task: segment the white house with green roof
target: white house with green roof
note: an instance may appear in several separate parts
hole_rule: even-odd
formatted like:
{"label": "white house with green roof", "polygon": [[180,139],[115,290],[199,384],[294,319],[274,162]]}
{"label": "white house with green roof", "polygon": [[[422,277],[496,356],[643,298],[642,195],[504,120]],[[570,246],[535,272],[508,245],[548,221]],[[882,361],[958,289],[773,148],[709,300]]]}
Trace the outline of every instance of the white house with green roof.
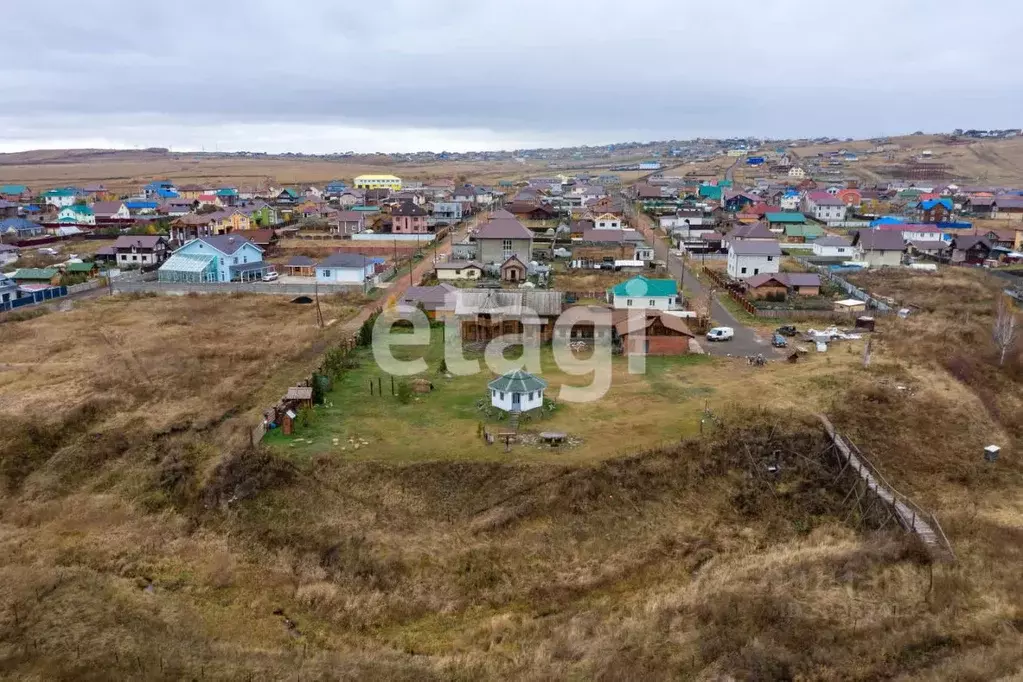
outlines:
{"label": "white house with green roof", "polygon": [[678,292],[678,286],[676,281],[672,279],[652,279],[639,275],[608,289],[608,300],[615,309],[641,309],[674,310],[681,308],[681,301]]}
{"label": "white house with green roof", "polygon": [[490,390],[492,406],[508,412],[523,412],[542,407],[547,382],[536,376],[521,370],[514,370],[492,381],[487,385]]}
{"label": "white house with green roof", "polygon": [[60,208],[73,206],[78,198],[78,191],[73,188],[60,188],[48,190],[41,195],[45,203]]}
{"label": "white house with green roof", "polygon": [[89,206],[79,204],[66,207],[61,209],[58,214],[58,223],[64,224],[85,225],[96,225],[96,220],[94,212]]}

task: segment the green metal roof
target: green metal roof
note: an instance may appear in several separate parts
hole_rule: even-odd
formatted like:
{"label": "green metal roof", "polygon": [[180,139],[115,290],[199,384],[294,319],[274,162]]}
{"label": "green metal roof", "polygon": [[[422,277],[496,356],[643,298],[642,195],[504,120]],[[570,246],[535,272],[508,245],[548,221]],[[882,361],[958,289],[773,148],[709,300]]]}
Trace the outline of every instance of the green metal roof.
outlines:
{"label": "green metal roof", "polygon": [[2,185],[0,188],[0,194],[11,195],[19,195],[25,193],[27,190],[27,186],[23,185]]}
{"label": "green metal roof", "polygon": [[545,389],[547,386],[547,382],[536,376],[520,370],[514,370],[490,382],[487,386],[493,390],[514,393],[527,393]]}
{"label": "green metal roof", "polygon": [[58,189],[52,189],[44,192],[43,196],[50,197],[54,197],[73,196],[77,193],[75,189],[71,188],[62,188]]}
{"label": "green metal roof", "polygon": [[698,192],[701,197],[718,200],[722,198],[722,187],[718,186],[705,185],[701,185]]}
{"label": "green metal roof", "polygon": [[23,268],[16,271],[10,278],[17,280],[42,280],[49,281],[56,275],[58,271],[52,268]]}
{"label": "green metal roof", "polygon": [[67,270],[70,272],[91,272],[94,267],[94,263],[90,262],[74,262],[67,265]]}
{"label": "green metal roof", "polygon": [[770,223],[786,223],[790,224],[801,223],[806,223],[806,218],[804,214],[796,212],[773,212],[765,214],[765,219]]}
{"label": "green metal roof", "polygon": [[612,288],[612,294],[620,296],[629,296],[639,298],[646,296],[655,297],[661,297],[676,296],[678,291],[676,281],[671,279],[649,279],[641,275],[619,284]]}
{"label": "green metal roof", "polygon": [[813,224],[787,224],[784,229],[785,235],[791,237],[796,237],[811,238],[815,239],[824,235],[824,230],[820,226]]}

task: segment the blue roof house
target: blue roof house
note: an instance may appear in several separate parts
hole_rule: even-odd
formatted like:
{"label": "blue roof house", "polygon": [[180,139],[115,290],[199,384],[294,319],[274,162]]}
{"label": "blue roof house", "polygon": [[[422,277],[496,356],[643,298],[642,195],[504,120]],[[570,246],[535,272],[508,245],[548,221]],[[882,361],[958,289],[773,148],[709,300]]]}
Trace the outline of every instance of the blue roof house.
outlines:
{"label": "blue roof house", "polygon": [[263,251],[248,239],[235,233],[215,236],[206,236],[193,239],[174,252],[160,268],[158,277],[160,281],[199,283],[206,282],[259,281],[270,267],[263,259]]}
{"label": "blue roof house", "polygon": [[157,201],[143,200],[139,200],[129,200],[124,202],[125,207],[132,213],[136,213],[155,212],[159,205]]}
{"label": "blue roof house", "polygon": [[38,224],[23,218],[17,217],[0,220],[0,234],[11,236],[18,239],[39,235],[43,233],[43,228]]}
{"label": "blue roof house", "polygon": [[340,180],[333,180],[325,185],[325,193],[329,195],[338,195],[346,191],[347,187],[346,183]]}

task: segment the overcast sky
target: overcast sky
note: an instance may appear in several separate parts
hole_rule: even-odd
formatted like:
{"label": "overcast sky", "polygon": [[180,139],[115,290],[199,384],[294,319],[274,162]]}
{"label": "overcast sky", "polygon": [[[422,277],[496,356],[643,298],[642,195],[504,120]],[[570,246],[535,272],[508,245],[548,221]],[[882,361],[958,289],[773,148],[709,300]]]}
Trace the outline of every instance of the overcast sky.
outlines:
{"label": "overcast sky", "polygon": [[4,2],[0,48],[0,152],[38,148],[163,146],[178,150],[333,152],[500,149],[710,136],[867,136],[972,127],[1021,127],[1019,32],[1023,25],[1023,2],[983,0],[972,4],[968,21],[958,0],[861,0],[840,5],[819,0],[739,0],[726,4],[677,0],[559,2],[554,0],[176,0],[172,3],[147,3],[134,0],[10,0]]}

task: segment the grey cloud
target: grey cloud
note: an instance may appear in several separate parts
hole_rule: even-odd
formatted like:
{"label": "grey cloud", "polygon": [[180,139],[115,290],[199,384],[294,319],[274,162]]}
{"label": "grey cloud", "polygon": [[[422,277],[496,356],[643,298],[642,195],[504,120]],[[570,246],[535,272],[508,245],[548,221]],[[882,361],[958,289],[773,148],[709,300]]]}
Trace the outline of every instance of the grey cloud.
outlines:
{"label": "grey cloud", "polygon": [[610,141],[628,133],[660,138],[739,134],[772,136],[881,134],[971,126],[1016,126],[1020,80],[1010,34],[1023,23],[1023,6],[991,1],[999,16],[969,48],[937,37],[950,35],[958,2],[869,1],[841,7],[812,0],[769,0],[734,3],[726,10],[701,2],[593,0],[584,4],[529,0],[493,2],[394,0],[369,3],[186,0],[166,5],[107,0],[84,7],[72,0],[39,0],[4,8],[8,39],[0,44],[0,82],[6,83],[1,115],[12,125],[0,130],[0,141],[109,137],[121,130],[141,131],[153,121],[180,130],[239,125],[333,126],[377,130],[449,130],[455,142],[464,130],[492,130],[494,138]]}

